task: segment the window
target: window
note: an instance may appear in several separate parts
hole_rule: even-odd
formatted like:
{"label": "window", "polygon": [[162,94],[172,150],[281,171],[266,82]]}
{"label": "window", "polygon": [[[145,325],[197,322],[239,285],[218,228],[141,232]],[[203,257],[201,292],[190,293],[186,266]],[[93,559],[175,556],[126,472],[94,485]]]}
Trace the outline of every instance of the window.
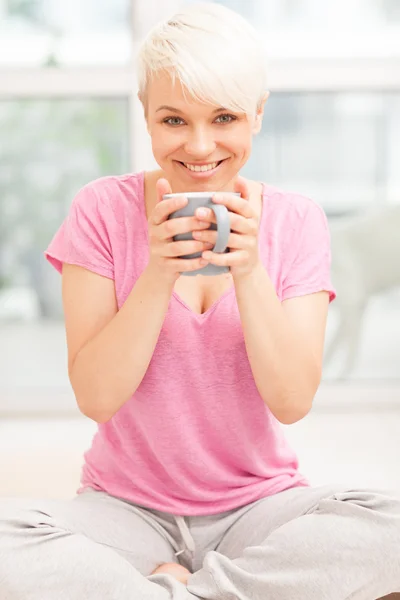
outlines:
{"label": "window", "polygon": [[94,0],[70,0],[63,2],[56,0],[0,0],[0,66],[11,67],[33,67],[57,66],[66,67],[87,65],[98,66],[127,64],[131,54],[130,10],[129,0],[103,0],[99,3]]}
{"label": "window", "polygon": [[267,101],[262,132],[254,141],[253,153],[243,173],[258,180],[264,178],[278,185],[310,195],[322,204],[329,217],[337,216],[400,202],[400,174],[397,168],[400,150],[400,92],[356,92],[337,91],[333,92],[273,92]]}
{"label": "window", "polygon": [[[316,58],[363,57],[367,58],[400,56],[400,45],[398,41],[400,32],[400,10],[397,0],[337,0],[333,2],[322,2],[318,0],[215,0],[215,3],[222,4],[239,12],[251,22],[261,33],[269,56],[279,58]],[[188,0],[190,4],[197,0]]]}
{"label": "window", "polygon": [[[0,0],[0,267],[0,411],[69,409],[75,405],[67,378],[65,337],[62,319],[60,277],[42,258],[42,253],[67,212],[75,192],[86,182],[106,174],[118,174],[156,167],[137,96],[133,61],[139,41],[155,22],[192,0],[110,0],[61,3],[57,0]],[[399,161],[400,157],[400,4],[395,0],[339,0],[331,4],[313,0],[227,0],[222,3],[244,14],[259,30],[265,43],[271,97],[267,101],[263,130],[255,139],[253,153],[242,174],[311,196],[325,208],[331,228],[334,258],[345,257],[344,264],[349,265],[343,230],[369,211],[388,211],[400,205]],[[369,290],[347,314],[338,298],[330,307],[327,342],[334,342],[335,352],[324,368],[324,378],[328,382],[344,377],[356,384],[373,380],[378,383],[399,380],[400,273],[395,261],[400,249],[392,230],[396,224],[395,215],[360,247],[364,273],[367,269]],[[337,261],[332,274],[342,300],[353,278]]]}
{"label": "window", "polygon": [[280,188],[299,192],[312,198],[322,205],[327,215],[331,229],[332,257],[332,277],[338,296],[330,307],[327,337],[324,378],[330,380],[345,377],[352,380],[393,380],[399,378],[399,354],[396,350],[400,342],[400,268],[397,263],[400,250],[400,175],[397,167],[400,154],[400,92],[276,92],[267,101],[263,130],[255,140],[252,155],[242,174],[257,180],[265,180]]}
{"label": "window", "polygon": [[58,281],[60,276],[43,262],[43,250],[68,212],[70,203],[77,190],[89,181],[103,175],[129,170],[128,110],[126,99],[109,100],[95,99],[41,100],[36,98],[17,101],[7,100],[0,102],[0,127],[5,143],[0,145],[0,215],[0,266],[2,279],[0,285],[4,289],[20,289],[21,303],[23,293],[32,299],[29,315],[18,309],[18,301],[9,301],[3,308],[3,318],[58,319],[62,318]]}

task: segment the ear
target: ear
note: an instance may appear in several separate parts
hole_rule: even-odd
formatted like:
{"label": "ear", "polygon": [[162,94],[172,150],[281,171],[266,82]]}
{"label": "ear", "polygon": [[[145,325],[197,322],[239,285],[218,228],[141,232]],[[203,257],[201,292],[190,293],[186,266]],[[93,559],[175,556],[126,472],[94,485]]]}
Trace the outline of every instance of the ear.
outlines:
{"label": "ear", "polygon": [[264,95],[261,102],[259,108],[258,106],[257,111],[253,127],[253,134],[255,135],[259,133],[261,129],[263,119],[265,104],[271,92],[267,91]]}

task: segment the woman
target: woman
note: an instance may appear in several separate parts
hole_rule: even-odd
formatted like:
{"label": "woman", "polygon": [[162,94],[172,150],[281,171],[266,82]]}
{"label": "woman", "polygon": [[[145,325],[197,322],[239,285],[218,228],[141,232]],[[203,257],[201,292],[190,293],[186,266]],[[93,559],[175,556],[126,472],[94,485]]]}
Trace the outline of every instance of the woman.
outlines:
{"label": "woman", "polygon": [[[308,413],[320,381],[324,336],[328,305],[336,296],[330,280],[330,247],[326,217],[319,206],[307,198],[238,176],[251,152],[252,137],[260,130],[266,98],[261,50],[253,29],[239,15],[217,5],[190,6],[150,32],[139,54],[139,93],[159,170],[100,179],[85,186],[75,197],[68,216],[47,249],[46,257],[61,273],[71,382],[80,410],[100,425],[85,459],[80,490],[72,501],[2,502],[0,578],[4,599],[76,600],[251,599],[312,600],[372,599],[400,588],[400,500],[380,491],[350,489],[342,484],[313,487],[298,470],[298,460],[285,440],[279,423],[295,423]],[[213,214],[197,212],[195,216],[168,220],[169,214],[186,203],[186,198],[162,200],[166,192],[218,191],[215,201],[228,207],[231,227],[228,254],[214,254],[215,232],[209,229]],[[229,273],[212,277],[182,277],[180,273],[195,270],[209,263],[230,267]],[[193,232],[193,241],[173,242],[174,234]],[[189,260],[179,257],[199,251],[203,257]]]}

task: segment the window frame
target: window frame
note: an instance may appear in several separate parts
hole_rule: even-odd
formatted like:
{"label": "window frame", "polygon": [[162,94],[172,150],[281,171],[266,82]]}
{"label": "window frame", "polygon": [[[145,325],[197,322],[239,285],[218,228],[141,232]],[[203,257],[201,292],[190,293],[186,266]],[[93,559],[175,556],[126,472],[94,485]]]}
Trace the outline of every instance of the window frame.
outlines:
{"label": "window frame", "polygon": [[[50,68],[0,69],[0,100],[15,98],[40,98],[44,99],[61,98],[65,99],[78,97],[109,98],[121,97],[128,100],[129,112],[129,141],[132,171],[137,171],[154,164],[150,143],[144,120],[142,107],[138,97],[133,55],[130,64],[120,67]],[[400,57],[388,59],[383,58],[333,59],[272,59],[268,61],[268,88],[271,93],[288,92],[325,92],[400,91]]]}
{"label": "window frame", "polygon": [[[0,99],[39,98],[43,99],[89,97],[94,98],[117,97],[127,99],[129,108],[129,141],[131,161],[130,169],[134,172],[155,166],[150,143],[144,120],[142,107],[138,98],[135,71],[135,59],[138,43],[132,42],[132,53],[127,64],[119,67],[43,68],[0,68]],[[301,58],[268,58],[268,88],[271,93],[288,92],[309,92],[400,91],[400,56],[388,58],[383,57],[359,58]],[[362,411],[366,406],[382,408],[382,389],[386,390],[386,403],[398,406],[399,383],[390,381],[377,382],[353,381],[347,385],[342,382],[322,383],[318,403],[323,408],[338,407],[338,395],[348,411],[352,407]],[[17,414],[70,413],[73,403],[71,390],[62,387],[55,389],[45,389],[21,387],[17,389],[0,389],[0,414],[6,415]],[[131,0],[131,31],[133,40],[141,40],[154,21],[154,14],[160,19],[166,11],[170,14],[179,4],[179,0],[166,3],[161,0]]]}

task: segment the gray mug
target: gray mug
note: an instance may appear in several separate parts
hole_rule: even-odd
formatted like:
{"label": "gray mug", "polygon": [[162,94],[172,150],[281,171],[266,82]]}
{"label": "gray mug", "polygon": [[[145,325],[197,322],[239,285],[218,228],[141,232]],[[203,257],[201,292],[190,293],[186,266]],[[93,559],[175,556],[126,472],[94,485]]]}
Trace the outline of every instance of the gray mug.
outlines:
{"label": "gray mug", "polygon": [[[209,229],[217,230],[217,240],[215,246],[211,249],[213,252],[224,253],[230,252],[227,246],[230,233],[230,220],[228,210],[225,206],[213,203],[212,198],[216,192],[188,192],[186,193],[175,193],[163,195],[163,199],[179,196],[184,196],[189,199],[187,205],[169,215],[168,219],[179,217],[194,216],[197,208],[204,207],[211,209],[214,213],[218,224],[211,223]],[[191,271],[185,271],[180,274],[190,276],[194,276],[198,274],[205,275],[219,275],[230,271],[229,267],[224,267],[208,264],[201,268]],[[174,241],[190,240],[194,239],[191,231],[173,236]],[[201,256],[201,252],[193,253],[179,257],[185,259],[197,258]],[[241,196],[237,191],[234,195]]]}

